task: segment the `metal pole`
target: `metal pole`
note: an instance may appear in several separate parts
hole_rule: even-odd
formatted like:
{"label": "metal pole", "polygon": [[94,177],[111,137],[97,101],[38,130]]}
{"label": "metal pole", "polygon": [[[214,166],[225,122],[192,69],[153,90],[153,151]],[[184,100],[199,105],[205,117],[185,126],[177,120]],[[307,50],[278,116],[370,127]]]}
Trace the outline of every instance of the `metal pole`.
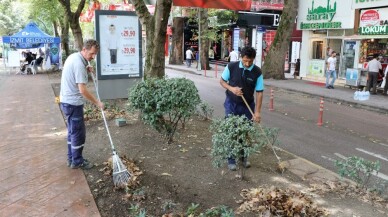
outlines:
{"label": "metal pole", "polygon": [[198,69],[196,70],[200,71],[201,69],[201,54],[200,50],[201,44],[201,12],[201,8],[198,8],[198,16],[199,20],[198,27],[198,55],[199,53],[198,60]]}

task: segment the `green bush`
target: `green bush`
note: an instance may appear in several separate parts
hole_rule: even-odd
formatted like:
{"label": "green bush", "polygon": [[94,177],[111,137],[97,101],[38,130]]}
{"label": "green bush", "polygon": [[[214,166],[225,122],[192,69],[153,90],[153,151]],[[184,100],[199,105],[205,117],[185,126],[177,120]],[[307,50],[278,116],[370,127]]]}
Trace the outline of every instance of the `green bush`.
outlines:
{"label": "green bush", "polygon": [[224,119],[217,119],[213,121],[210,127],[212,134],[212,152],[213,162],[214,166],[218,167],[227,159],[231,157],[236,159],[240,159],[243,157],[247,157],[260,149],[264,146],[268,144],[268,137],[272,138],[276,138],[276,136],[270,135],[276,133],[277,136],[277,130],[270,130],[264,127],[263,130],[259,130],[253,123],[244,116],[239,116],[231,115]]}
{"label": "green bush", "polygon": [[337,167],[339,175],[342,177],[347,177],[354,181],[359,185],[362,187],[366,187],[372,174],[372,172],[376,172],[377,174],[381,167],[381,166],[379,161],[374,162],[366,160],[360,157],[354,156],[352,156],[343,161],[338,159],[335,163],[336,168]]}
{"label": "green bush", "polygon": [[214,108],[210,106],[207,102],[201,102],[198,106],[197,112],[199,116],[201,116],[204,120],[208,120],[212,118],[213,117],[214,109]]}
{"label": "green bush", "polygon": [[131,107],[138,109],[141,113],[142,120],[146,123],[150,125],[165,136],[169,143],[173,142],[173,137],[176,131],[179,122],[183,122],[193,115],[197,106],[200,102],[198,91],[193,82],[184,78],[174,78],[170,79],[148,79],[135,85],[129,92],[129,100]]}

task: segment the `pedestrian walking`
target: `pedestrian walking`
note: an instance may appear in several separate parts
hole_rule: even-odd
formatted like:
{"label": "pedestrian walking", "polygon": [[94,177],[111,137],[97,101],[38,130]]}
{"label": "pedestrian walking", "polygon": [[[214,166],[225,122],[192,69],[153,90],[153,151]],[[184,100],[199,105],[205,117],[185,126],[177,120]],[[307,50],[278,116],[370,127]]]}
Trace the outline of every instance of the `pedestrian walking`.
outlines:
{"label": "pedestrian walking", "polygon": [[368,72],[367,91],[370,91],[373,86],[372,94],[377,94],[377,84],[378,74],[381,69],[382,71],[382,66],[380,62],[380,61],[377,60],[379,56],[379,54],[374,54],[372,60],[368,62],[366,69]]}
{"label": "pedestrian walking", "polygon": [[239,61],[239,56],[237,52],[232,48],[230,53],[229,56],[229,60],[230,62],[234,62]]}
{"label": "pedestrian walking", "polygon": [[[264,86],[263,78],[261,69],[257,66],[253,64],[253,62],[256,56],[256,51],[251,47],[244,47],[241,52],[242,57],[241,61],[229,63],[223,72],[220,81],[221,86],[226,89],[226,98],[224,104],[226,119],[228,115],[235,115],[244,116],[251,120],[259,123],[261,120],[261,109],[263,96]],[[233,156],[228,159],[228,168],[233,171],[236,170],[236,161]],[[250,163],[246,157],[242,158],[243,166],[247,168],[250,167]],[[246,99],[250,107],[254,112],[253,116],[243,101],[242,96]],[[256,103],[254,101],[256,95]]]}
{"label": "pedestrian walking", "polygon": [[89,91],[86,85],[88,81],[88,73],[94,73],[94,69],[89,66],[88,62],[94,59],[98,52],[100,47],[98,42],[95,40],[86,40],[81,51],[70,55],[65,62],[62,72],[60,94],[60,105],[64,115],[65,115],[67,122],[67,127],[68,133],[67,137],[68,155],[68,160],[67,165],[74,169],[80,168],[83,169],[89,169],[93,167],[93,164],[84,159],[82,154],[86,138],[86,131],[84,121],[84,114],[83,107],[85,99],[86,99],[102,109],[104,109],[104,104],[93,96]]}
{"label": "pedestrian walking", "polygon": [[186,63],[187,67],[191,67],[191,61],[193,56],[193,52],[191,51],[191,47],[188,47],[187,51],[186,52]]}
{"label": "pedestrian walking", "polygon": [[[337,61],[336,56],[336,52],[332,50],[331,55],[327,60],[326,69],[326,88],[330,89],[334,89],[334,83],[336,79],[337,76],[336,71],[336,63]],[[332,77],[331,83],[330,81],[330,77]]]}

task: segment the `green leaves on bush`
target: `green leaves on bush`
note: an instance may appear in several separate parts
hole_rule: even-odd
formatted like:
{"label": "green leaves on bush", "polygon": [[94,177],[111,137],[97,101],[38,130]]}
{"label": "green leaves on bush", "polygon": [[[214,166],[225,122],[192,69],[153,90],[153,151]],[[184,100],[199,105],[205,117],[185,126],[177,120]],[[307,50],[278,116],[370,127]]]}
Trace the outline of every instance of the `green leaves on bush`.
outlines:
{"label": "green leaves on bush", "polygon": [[360,157],[354,156],[352,156],[343,161],[339,160],[338,159],[335,163],[336,168],[337,167],[339,175],[342,177],[347,177],[354,181],[359,185],[361,185],[361,187],[365,187],[367,185],[370,178],[373,172],[379,173],[377,172],[380,170],[381,166],[379,161],[374,162],[366,160]]}
{"label": "green leaves on bush", "polygon": [[149,79],[139,83],[129,91],[129,100],[132,107],[141,111],[142,120],[146,123],[150,125],[165,136],[169,143],[173,142],[173,137],[176,131],[179,122],[187,120],[195,111],[196,106],[200,103],[200,98],[197,89],[192,81],[184,78],[174,78],[170,79]]}
{"label": "green leaves on bush", "polygon": [[263,130],[259,130],[253,123],[244,116],[239,116],[231,115],[224,119],[218,119],[213,121],[210,127],[211,132],[213,133],[212,140],[212,152],[213,162],[214,166],[218,167],[227,159],[231,157],[237,159],[248,156],[257,151],[268,143],[267,137],[276,139],[278,131],[277,129],[271,129],[263,128]]}
{"label": "green leaves on bush", "polygon": [[207,102],[201,102],[198,106],[198,107],[197,111],[199,116],[203,117],[204,120],[208,120],[212,118],[213,116],[214,108],[210,106]]}

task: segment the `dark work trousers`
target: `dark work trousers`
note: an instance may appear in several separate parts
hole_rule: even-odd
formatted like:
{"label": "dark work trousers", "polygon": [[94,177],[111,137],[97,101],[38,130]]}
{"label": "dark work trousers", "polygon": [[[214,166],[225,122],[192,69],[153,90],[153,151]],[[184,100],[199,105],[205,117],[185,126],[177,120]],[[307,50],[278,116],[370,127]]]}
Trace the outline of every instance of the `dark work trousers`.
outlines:
{"label": "dark work trousers", "polygon": [[110,49],[110,52],[111,64],[113,64],[117,63],[117,49]]}
{"label": "dark work trousers", "polygon": [[68,160],[72,162],[73,165],[77,165],[82,164],[84,160],[82,154],[83,149],[86,137],[86,131],[84,122],[84,118],[83,105],[76,106],[65,103],[61,103],[61,108],[66,118],[67,122],[67,126],[68,134],[67,138],[68,152]]}
{"label": "dark work trousers", "polygon": [[[251,120],[253,117],[249,110],[245,104],[244,102],[239,102],[237,103],[232,100],[228,97],[226,97],[226,99],[224,103],[225,113],[225,117],[227,117],[229,115],[235,115],[244,116],[249,120]],[[228,158],[228,164],[235,164],[236,162],[234,158]],[[249,104],[249,105],[252,111],[254,112],[255,107],[255,103],[253,102]],[[244,153],[240,153],[243,155],[244,155]],[[243,161],[246,159],[242,159]]]}
{"label": "dark work trousers", "polygon": [[372,93],[375,94],[377,93],[377,82],[378,72],[368,72],[368,80],[367,91],[371,91],[370,90],[373,86],[373,90]]}

